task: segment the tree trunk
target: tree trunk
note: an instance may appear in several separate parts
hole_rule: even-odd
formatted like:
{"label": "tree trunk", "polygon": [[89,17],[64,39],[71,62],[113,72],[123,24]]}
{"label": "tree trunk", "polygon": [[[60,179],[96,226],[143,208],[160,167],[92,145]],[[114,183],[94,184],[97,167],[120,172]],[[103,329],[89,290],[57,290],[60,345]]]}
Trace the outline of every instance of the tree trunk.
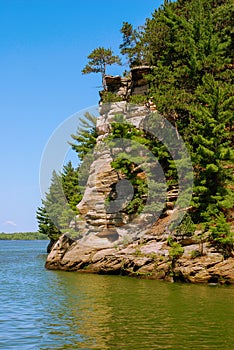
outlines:
{"label": "tree trunk", "polygon": [[106,91],[107,89],[106,80],[105,76],[106,78],[106,74],[104,73],[102,73],[102,85],[104,90]]}

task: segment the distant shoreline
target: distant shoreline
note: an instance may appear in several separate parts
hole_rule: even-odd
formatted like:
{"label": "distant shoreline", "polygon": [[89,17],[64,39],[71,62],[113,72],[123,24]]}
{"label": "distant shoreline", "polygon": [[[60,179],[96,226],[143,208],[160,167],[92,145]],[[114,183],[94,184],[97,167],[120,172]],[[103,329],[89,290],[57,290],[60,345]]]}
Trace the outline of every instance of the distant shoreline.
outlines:
{"label": "distant shoreline", "polygon": [[17,232],[13,233],[0,233],[0,240],[48,240],[48,238],[47,236],[42,234],[38,232]]}

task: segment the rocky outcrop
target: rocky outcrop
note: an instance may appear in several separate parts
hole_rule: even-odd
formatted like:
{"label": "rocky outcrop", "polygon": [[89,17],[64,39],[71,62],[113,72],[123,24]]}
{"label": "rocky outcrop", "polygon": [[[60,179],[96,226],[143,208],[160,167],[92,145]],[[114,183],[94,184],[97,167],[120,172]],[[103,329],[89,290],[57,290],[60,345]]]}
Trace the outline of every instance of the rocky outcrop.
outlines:
{"label": "rocky outcrop", "polygon": [[[147,227],[143,227],[136,219],[132,224],[130,217],[122,207],[127,198],[133,195],[133,190],[129,182],[124,179],[123,174],[117,172],[111,165],[115,156],[126,148],[122,143],[117,146],[110,147],[108,143],[103,141],[107,139],[110,132],[110,127],[116,115],[124,115],[127,122],[133,125],[137,128],[141,128],[141,125],[144,119],[149,113],[149,109],[145,106],[135,106],[129,104],[125,101],[106,104],[100,104],[100,116],[97,121],[97,130],[98,134],[96,146],[92,152],[88,156],[88,162],[91,156],[93,160],[89,170],[89,174],[82,200],[77,207],[80,213],[79,218],[80,236],[81,234],[80,244],[89,245],[93,247],[104,248],[113,246],[113,243],[118,244],[125,239],[126,235],[132,239],[136,239],[137,237],[142,235]],[[108,204],[107,199],[109,195],[115,191],[118,198],[114,201]],[[146,224],[144,220],[143,226]],[[126,230],[126,223],[128,226]]]}
{"label": "rocky outcrop", "polygon": [[46,264],[46,268],[90,273],[109,274],[125,275],[144,278],[164,280],[172,282],[208,283],[215,284],[234,284],[234,258],[224,259],[222,255],[214,250],[208,243],[204,243],[202,248],[203,252],[201,256],[196,257],[196,253],[201,252],[201,243],[193,243],[184,247],[184,251],[179,259],[174,260],[170,252],[170,248],[167,243],[168,236],[165,232],[165,227],[169,218],[166,218],[161,220],[153,227],[140,239],[133,242],[107,248],[97,248],[72,240],[65,235],[60,238],[49,255]]}
{"label": "rocky outcrop", "polygon": [[145,77],[146,75],[151,73],[151,67],[147,66],[139,66],[141,67],[136,67],[132,68],[131,73],[132,86],[131,87],[131,95],[146,95],[148,91],[149,86],[148,82]]}
{"label": "rocky outcrop", "polygon": [[[106,87],[107,91],[117,95],[127,102],[130,96],[135,95],[147,95],[148,90],[149,86],[148,82],[145,77],[146,75],[151,73],[152,68],[149,66],[141,66],[132,68],[130,72],[128,77],[106,75],[105,78]],[[100,94],[101,100],[103,95],[103,91],[101,91]]]}
{"label": "rocky outcrop", "polygon": [[[46,265],[47,269],[58,269],[70,271],[88,272],[106,274],[117,274],[172,281],[179,281],[195,283],[234,283],[234,258],[225,259],[220,252],[214,250],[205,239],[200,236],[198,231],[193,237],[186,235],[177,238],[182,248],[179,253],[175,253],[168,243],[170,232],[168,228],[174,213],[174,204],[178,195],[178,188],[172,188],[168,191],[163,212],[160,218],[153,225],[148,223],[146,216],[132,220],[124,208],[124,201],[133,195],[131,187],[122,174],[117,172],[111,165],[115,155],[121,153],[123,145],[119,144],[111,149],[106,141],[111,130],[111,125],[116,115],[124,115],[127,122],[140,129],[149,113],[156,108],[150,100],[147,105],[135,106],[124,101],[106,104],[100,103],[100,116],[97,122],[97,129],[98,133],[97,144],[95,148],[88,157],[88,163],[92,160],[82,201],[78,205],[79,213],[79,238],[72,238],[65,234],[55,243],[47,258]],[[106,77],[108,90],[125,97],[135,93],[144,93],[147,89],[147,83],[143,76],[151,71],[149,67],[139,67],[132,70],[131,78],[111,77]],[[110,204],[106,199],[114,192],[118,197]],[[145,173],[141,172],[140,176],[145,177]]]}
{"label": "rocky outcrop", "polygon": [[[105,78],[106,85],[107,87],[107,91],[111,92],[111,93],[115,94],[120,97],[124,100],[127,100],[128,96],[130,96],[131,92],[132,81],[131,77],[127,77],[115,76],[106,75]],[[102,93],[99,94],[102,96]]]}

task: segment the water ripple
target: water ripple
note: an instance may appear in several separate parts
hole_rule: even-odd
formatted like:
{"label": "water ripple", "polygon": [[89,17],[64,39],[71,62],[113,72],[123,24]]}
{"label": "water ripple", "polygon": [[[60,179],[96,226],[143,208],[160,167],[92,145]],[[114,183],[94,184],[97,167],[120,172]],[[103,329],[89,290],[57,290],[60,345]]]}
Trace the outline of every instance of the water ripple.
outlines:
{"label": "water ripple", "polygon": [[155,281],[141,280],[126,277],[106,276],[49,271],[44,269],[45,251],[46,242],[1,242],[0,251],[0,330],[0,349],[27,350],[76,349],[87,350],[91,349],[112,350],[197,349],[234,349],[233,335],[234,319],[233,287],[217,287],[176,284]]}

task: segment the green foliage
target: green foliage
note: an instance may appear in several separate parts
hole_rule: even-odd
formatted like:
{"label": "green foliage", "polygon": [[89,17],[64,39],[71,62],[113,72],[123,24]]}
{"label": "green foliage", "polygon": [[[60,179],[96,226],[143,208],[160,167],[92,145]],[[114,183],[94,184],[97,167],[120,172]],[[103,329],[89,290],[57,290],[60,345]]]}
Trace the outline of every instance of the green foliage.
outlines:
{"label": "green foliage", "polygon": [[96,122],[97,118],[89,113],[86,113],[83,118],[80,118],[80,125],[75,135],[71,135],[75,143],[68,142],[76,152],[80,160],[83,161],[77,169],[73,168],[71,161],[63,167],[63,171],[59,174],[53,171],[50,187],[42,203],[42,207],[38,208],[37,213],[39,232],[48,236],[51,241],[56,241],[63,232],[70,233],[73,237],[78,235],[77,226],[78,222],[77,215],[78,215],[77,204],[81,201],[83,192],[88,176],[90,165],[93,160],[92,156],[89,152],[92,150],[96,143],[97,132],[96,131]]}
{"label": "green foliage", "polygon": [[79,126],[76,133],[71,135],[72,139],[76,142],[69,142],[69,143],[72,147],[72,148],[77,154],[80,160],[83,160],[87,153],[91,151],[94,147],[96,143],[97,133],[96,129],[97,117],[87,112],[84,115],[84,117],[79,119]]}
{"label": "green foliage", "polygon": [[191,255],[191,259],[194,259],[201,256],[202,255],[201,251],[197,250],[192,250],[191,253],[190,257]]}
{"label": "green foliage", "polygon": [[62,178],[60,174],[58,174],[54,171],[52,175],[51,184],[49,190],[46,194],[46,198],[43,202],[47,214],[57,228],[61,231],[65,226],[64,220],[66,216],[66,223],[68,227],[70,218],[70,222],[73,217],[73,211],[71,216],[71,209],[67,201],[62,185]]}
{"label": "green foliage", "polygon": [[195,182],[193,204],[198,210],[197,216],[199,220],[203,219],[208,222],[216,215],[221,212],[233,207],[234,203],[234,198],[231,190],[228,185],[233,179],[233,175],[230,168],[226,166],[233,161],[232,141],[230,130],[230,125],[232,117],[232,110],[234,106],[233,88],[226,83],[216,81],[212,75],[205,75],[203,79],[203,85],[198,86],[194,94],[196,101],[191,104],[189,108],[192,115],[190,126],[191,133],[188,137],[190,144],[191,154],[194,166],[195,176]]}
{"label": "green foliage", "polygon": [[52,175],[51,184],[49,190],[46,194],[45,198],[42,202],[43,206],[37,209],[37,215],[39,232],[48,236],[52,241],[56,241],[62,233],[70,231],[71,220],[76,229],[76,223],[77,221],[76,216],[78,213],[76,206],[82,198],[78,181],[78,170],[73,168],[73,167],[70,161],[68,164],[64,166],[62,174],[58,174],[54,171]]}
{"label": "green foliage", "polygon": [[[139,143],[144,144],[148,142],[143,136],[143,132],[137,129],[131,124],[127,123],[122,115],[117,115],[114,122],[111,125],[111,134],[107,141],[111,145],[120,150],[117,157],[115,157],[111,165],[122,174],[126,178],[130,181],[133,187],[134,191],[134,196],[128,204],[125,209],[128,214],[136,214],[141,212],[144,207],[145,202],[147,198],[148,187],[145,178],[144,170],[139,166],[139,161],[142,161],[142,159],[139,155]],[[131,148],[123,146],[122,139],[131,141]],[[111,143],[111,140],[114,140],[113,146]],[[144,175],[140,178],[139,174]]]}
{"label": "green foliage", "polygon": [[102,76],[102,84],[105,91],[106,89],[106,84],[105,80],[106,70],[107,65],[119,64],[120,66],[121,62],[121,61],[119,57],[114,55],[111,49],[106,49],[103,47],[99,47],[95,49],[88,55],[88,63],[84,68],[82,71],[83,74],[95,73],[99,73],[100,72]]}
{"label": "green foliage", "polygon": [[62,233],[59,229],[53,222],[46,211],[44,204],[43,206],[38,208],[36,213],[36,217],[38,222],[38,228],[40,233],[47,236],[51,241],[55,242],[59,237]]}
{"label": "green foliage", "polygon": [[123,100],[123,98],[112,92],[108,91],[103,91],[101,95],[102,102],[105,103],[115,102],[119,102]]}
{"label": "green foliage", "polygon": [[196,226],[193,222],[191,217],[187,212],[179,226],[175,228],[175,235],[178,236],[191,236],[194,234]]}
{"label": "green foliage", "polygon": [[[234,206],[232,186],[233,180],[233,129],[232,125],[234,101],[233,86],[233,14],[234,10],[232,1],[194,0],[186,1],[165,2],[160,8],[153,13],[152,17],[146,20],[144,29],[139,32],[138,42],[134,41],[134,29],[127,23],[124,27],[125,43],[124,50],[128,49],[132,57],[138,53],[138,48],[141,47],[144,60],[148,65],[152,66],[152,73],[147,76],[150,87],[149,93],[159,112],[172,123],[183,137],[190,151],[194,169],[194,193],[192,203],[194,210],[191,214],[192,220],[196,223],[204,222],[209,224],[214,218],[222,213],[227,216],[228,210]],[[175,165],[168,155],[165,146],[154,143],[156,151],[152,145],[152,152],[158,157],[168,180],[171,175],[171,185],[176,185]]]}
{"label": "green foliage", "polygon": [[170,247],[169,252],[169,257],[170,257],[172,261],[174,261],[179,258],[179,257],[183,255],[184,250],[183,247],[170,236],[169,235],[167,242],[167,243]]}
{"label": "green foliage", "polygon": [[79,189],[77,193],[84,193],[85,188],[88,177],[90,167],[93,161],[93,150],[96,145],[96,139],[98,135],[96,129],[97,117],[87,112],[84,115],[84,117],[79,119],[79,126],[76,132],[76,134],[72,134],[71,136],[75,142],[69,142],[73,149],[77,154],[81,162],[78,171],[76,178],[79,183]]}
{"label": "green foliage", "polygon": [[130,95],[129,103],[136,105],[144,105],[147,101],[148,100],[147,96],[143,95],[132,95],[131,97]]}
{"label": "green foliage", "polygon": [[221,212],[213,221],[210,227],[210,240],[213,245],[220,251],[222,252],[225,258],[227,258],[234,255],[234,250],[233,252],[234,244],[234,233],[231,229],[231,225],[225,221],[227,220]]}
{"label": "green foliage", "polygon": [[126,55],[127,56],[130,67],[141,65],[142,65],[144,61],[143,50],[141,39],[141,28],[135,29],[133,27],[130,23],[124,21],[121,29],[122,37],[123,42],[120,45],[120,51],[122,55]]}
{"label": "green foliage", "polygon": [[71,161],[69,161],[67,165],[64,165],[63,170],[61,174],[61,182],[65,197],[71,209],[75,213],[77,213],[77,207],[76,209],[77,204],[81,201],[82,197],[80,190],[78,175],[80,168],[76,169],[73,167]]}
{"label": "green foliage", "polygon": [[[186,216],[176,231],[177,235],[192,234],[196,223],[202,225],[211,232],[209,240],[228,256],[232,253],[233,238],[227,220],[229,210],[234,206],[233,183],[233,109],[234,105],[233,88],[233,58],[234,54],[233,29],[234,8],[232,0],[196,0],[188,1],[178,0],[173,2],[167,1],[146,20],[144,27],[135,29],[128,22],[124,22],[121,31],[123,38],[120,48],[122,54],[127,56],[130,67],[146,64],[152,67],[152,71],[147,77],[150,86],[148,94],[161,114],[172,123],[183,138],[190,152],[194,170],[194,189],[192,201],[193,210]],[[153,170],[148,168],[152,159],[146,155],[144,164],[142,164],[142,152],[138,145],[145,146],[159,162],[165,175],[168,189],[178,185],[176,166],[186,169],[186,159],[183,164],[172,160],[178,151],[173,145],[174,140],[169,138],[167,147],[163,142],[163,128],[161,128],[162,138],[156,139],[145,131],[136,129],[121,116],[117,116],[112,125],[112,130],[107,142],[113,143],[119,153],[115,156],[112,165],[124,177],[130,181],[134,190],[134,196],[125,209],[131,215],[139,214],[145,206],[150,184],[158,193],[162,184],[155,184],[148,174]],[[40,232],[51,232],[51,236],[59,234],[67,224],[76,209],[76,203],[81,198],[79,190],[73,192],[72,187],[78,185],[67,168],[64,180],[62,174],[53,174],[51,187],[43,207],[38,210]],[[96,145],[96,122],[94,117],[87,114],[82,125],[72,137],[74,142],[70,143],[83,163],[77,171],[86,179],[92,159],[88,152]],[[88,63],[83,70],[83,74],[94,73],[101,73],[104,90],[106,89],[105,75],[107,65],[120,64],[120,59],[109,49],[99,47],[91,52]],[[183,249],[177,242],[171,241],[170,255],[173,260],[182,254]],[[119,97],[105,90],[103,96],[104,102],[117,102]],[[135,95],[130,97],[130,102],[134,104],[145,103],[146,96]],[[60,194],[61,181],[70,204],[69,209],[64,204],[64,195]],[[130,140],[132,145],[130,152],[121,143],[121,139]],[[153,119],[148,118],[147,123],[157,123],[157,114]],[[47,215],[48,208],[45,212],[46,202],[52,209],[52,214]],[[150,205],[157,212],[157,198]],[[173,155],[168,153],[168,147],[172,150]],[[56,204],[51,200],[56,197]],[[61,207],[66,210],[61,212]],[[115,140],[120,139],[119,144]],[[59,182],[56,176],[60,177]]]}
{"label": "green foliage", "polygon": [[[131,182],[134,190],[134,196],[125,209],[127,213],[132,215],[139,214],[143,209],[154,216],[158,215],[162,208],[162,203],[165,203],[164,195],[166,190],[164,177],[160,172],[158,166],[158,160],[166,177],[167,186],[169,187],[177,180],[177,175],[175,171],[175,165],[172,159],[172,155],[167,151],[166,146],[152,135],[140,129],[138,129],[131,124],[127,122],[125,118],[121,115],[117,115],[111,125],[111,134],[107,140],[113,149],[117,149],[117,156],[113,155],[114,159],[111,165],[127,179]],[[155,123],[155,127],[157,127],[157,119],[152,114],[151,124]],[[123,143],[123,139],[128,142]],[[114,140],[113,145],[110,141]],[[109,197],[107,200],[110,201]]]}

